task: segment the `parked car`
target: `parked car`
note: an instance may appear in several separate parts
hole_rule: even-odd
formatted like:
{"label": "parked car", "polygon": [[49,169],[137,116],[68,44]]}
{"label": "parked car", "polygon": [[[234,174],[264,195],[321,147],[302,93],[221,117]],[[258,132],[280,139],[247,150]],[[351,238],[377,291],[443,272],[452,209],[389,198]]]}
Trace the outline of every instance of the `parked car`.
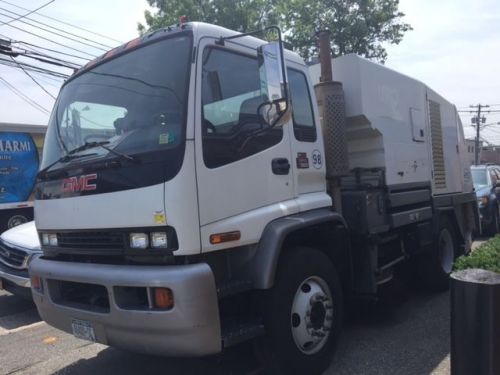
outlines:
{"label": "parked car", "polygon": [[41,253],[39,240],[34,221],[17,226],[6,231],[0,235],[0,289],[4,289],[10,292],[31,299],[30,280],[28,272],[28,265],[33,256]]}
{"label": "parked car", "polygon": [[492,235],[499,233],[500,227],[500,214],[499,210],[500,190],[500,166],[496,165],[480,165],[476,166],[472,166],[471,171],[478,202],[483,231],[485,233]]}

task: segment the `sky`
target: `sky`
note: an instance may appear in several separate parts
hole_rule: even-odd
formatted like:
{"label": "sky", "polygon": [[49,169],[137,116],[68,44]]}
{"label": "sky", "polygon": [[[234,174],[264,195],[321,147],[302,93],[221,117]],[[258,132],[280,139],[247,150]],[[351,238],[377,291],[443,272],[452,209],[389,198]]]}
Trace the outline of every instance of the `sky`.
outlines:
{"label": "sky", "polygon": [[[500,0],[400,0],[400,10],[405,14],[404,21],[412,24],[413,30],[406,33],[400,45],[387,45],[388,56],[386,66],[422,81],[453,103],[460,109],[469,110],[469,105],[490,104],[490,110],[500,110]],[[82,1],[56,0],[37,12],[82,27],[123,42],[137,37],[137,22],[144,22],[143,14],[147,6],[146,0],[90,0]],[[42,107],[50,111],[55,100],[41,89],[21,70],[0,65],[0,122],[43,124],[48,123],[48,115],[23,101],[5,87],[4,79]],[[11,4],[34,10],[50,0],[0,0],[0,36],[74,54],[82,54],[37,38],[11,26],[16,26],[92,54],[99,55],[102,51],[71,41],[15,21],[8,25],[4,24],[14,12],[21,14],[27,13]],[[120,43],[91,34],[33,13],[30,18],[114,47]],[[494,123],[483,128],[482,135],[491,143],[500,144],[500,112],[485,114],[487,124]],[[61,82],[45,76],[33,75],[52,96],[56,96]],[[474,129],[471,125],[470,114],[466,112],[460,114],[467,137],[474,137]],[[24,62],[33,63],[26,59],[18,59]],[[60,72],[71,73],[66,68]]]}

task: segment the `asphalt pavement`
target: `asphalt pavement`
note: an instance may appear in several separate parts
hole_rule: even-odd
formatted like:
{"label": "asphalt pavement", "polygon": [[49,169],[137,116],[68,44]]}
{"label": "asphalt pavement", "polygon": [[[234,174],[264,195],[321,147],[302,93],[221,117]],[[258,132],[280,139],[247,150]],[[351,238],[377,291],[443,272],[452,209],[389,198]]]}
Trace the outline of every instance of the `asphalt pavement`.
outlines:
{"label": "asphalt pavement", "polygon": [[[32,303],[0,290],[0,374],[30,374],[37,375],[52,374],[71,375],[90,374],[95,375],[126,374],[169,374],[173,375],[206,374],[265,374],[258,364],[250,344],[244,344],[232,349],[222,355],[199,359],[170,359],[154,357],[127,352],[77,339],[70,335],[53,328],[41,321]],[[404,375],[449,374],[449,293],[432,294],[409,288],[398,282],[390,282],[384,287],[378,304],[365,304],[358,310],[350,311],[335,357],[325,375],[362,374]]]}

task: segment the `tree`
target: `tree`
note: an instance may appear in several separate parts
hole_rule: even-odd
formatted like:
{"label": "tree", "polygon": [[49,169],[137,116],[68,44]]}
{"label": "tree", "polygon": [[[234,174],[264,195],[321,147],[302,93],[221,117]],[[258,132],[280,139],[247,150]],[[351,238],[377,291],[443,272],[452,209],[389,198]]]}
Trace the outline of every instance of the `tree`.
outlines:
{"label": "tree", "polygon": [[404,33],[412,29],[409,24],[402,22],[403,13],[398,11],[399,0],[322,0],[318,1],[298,0],[281,2],[279,11],[282,16],[283,26],[287,33],[287,39],[302,56],[306,58],[316,53],[317,49],[313,37],[316,31],[326,29],[331,31],[331,39],[332,55],[337,56],[349,53],[354,53],[383,63],[388,56],[383,43],[397,44],[402,40]]}
{"label": "tree", "polygon": [[201,21],[219,25],[231,29],[243,32],[257,30],[269,25],[278,23],[278,19],[276,16],[277,6],[277,0],[147,0],[150,6],[156,8],[155,15],[149,11],[145,11],[145,18],[147,27],[139,23],[137,28],[141,34],[148,31],[178,23],[179,16],[187,15],[190,21]]}
{"label": "tree", "polygon": [[153,13],[145,11],[146,26],[139,24],[138,29],[140,33],[177,23],[179,15],[187,15],[191,21],[201,21],[212,23],[243,32],[259,29],[277,23],[284,32],[286,41],[305,58],[312,56],[317,53],[315,32],[325,29],[331,30],[331,47],[333,56],[355,53],[383,63],[387,57],[384,43],[398,44],[406,32],[412,29],[410,25],[402,21],[404,14],[398,10],[399,0],[147,0],[150,5],[157,10]]}

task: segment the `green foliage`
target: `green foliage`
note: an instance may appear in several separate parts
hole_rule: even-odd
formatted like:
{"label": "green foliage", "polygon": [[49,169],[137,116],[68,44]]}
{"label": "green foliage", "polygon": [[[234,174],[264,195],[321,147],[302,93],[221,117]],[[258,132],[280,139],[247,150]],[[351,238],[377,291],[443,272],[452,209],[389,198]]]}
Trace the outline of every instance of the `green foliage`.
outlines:
{"label": "green foliage", "polygon": [[260,29],[266,26],[279,23],[276,14],[276,0],[147,0],[150,6],[156,8],[155,14],[145,10],[145,16],[147,27],[141,24],[138,25],[138,29],[141,34],[147,31],[171,25],[178,23],[179,17],[183,15],[187,15],[190,21],[200,21],[219,25],[234,30],[244,32],[256,30]]}
{"label": "green foliage", "polygon": [[412,29],[409,24],[402,22],[403,13],[398,11],[399,0],[146,0],[155,9],[154,13],[145,11],[146,25],[139,24],[138,29],[140,33],[177,23],[179,15],[187,15],[191,21],[201,21],[215,24],[243,32],[252,31],[271,25],[279,25],[284,31],[286,40],[305,58],[317,54],[315,33],[320,30],[327,29],[331,31],[332,42],[331,47],[333,56],[354,53],[382,62],[388,57],[383,43],[397,44],[402,40],[404,33]]}
{"label": "green foliage", "polygon": [[500,236],[498,235],[479,246],[471,255],[459,257],[455,262],[454,266],[454,270],[460,270],[474,268],[478,268],[500,273]]}

